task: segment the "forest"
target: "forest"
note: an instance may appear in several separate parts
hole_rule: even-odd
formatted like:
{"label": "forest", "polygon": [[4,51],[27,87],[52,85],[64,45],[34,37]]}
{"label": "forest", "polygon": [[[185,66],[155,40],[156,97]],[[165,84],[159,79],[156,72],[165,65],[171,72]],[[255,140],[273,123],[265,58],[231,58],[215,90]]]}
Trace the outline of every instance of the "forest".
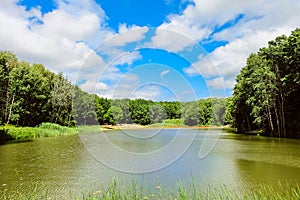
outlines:
{"label": "forest", "polygon": [[210,98],[189,102],[157,102],[141,99],[107,99],[83,91],[77,86],[71,83],[62,73],[56,74],[48,70],[41,64],[31,64],[25,61],[19,61],[13,53],[6,51],[0,51],[0,125],[7,124],[18,126],[37,126],[43,122],[48,122],[65,126],[105,124],[113,124],[133,123],[145,125],[160,123],[167,119],[181,119],[185,125],[194,126],[202,125],[207,126],[214,125],[218,126],[228,124],[236,128],[238,133],[244,133],[255,131],[267,136],[290,137],[299,137],[300,129],[300,43],[300,29],[295,29],[289,37],[283,35],[268,43],[268,47],[261,48],[257,53],[253,53],[248,57],[246,65],[237,77],[232,97],[226,98]]}
{"label": "forest", "polygon": [[42,64],[33,64],[23,61],[19,61],[15,55],[10,52],[2,51],[0,54],[0,85],[1,89],[0,104],[0,124],[11,124],[19,126],[36,126],[44,122],[49,122],[59,124],[64,126],[106,124],[134,123],[144,125],[159,123],[166,119],[182,119],[186,125],[221,125],[225,122],[226,108],[226,99],[219,99],[215,98],[203,99],[193,102],[154,102],[150,100],[138,99],[133,100],[125,99],[119,99],[113,100],[100,97],[94,94],[90,94],[81,90],[78,86],[73,85],[62,73],[56,74],[47,70]]}
{"label": "forest", "polygon": [[232,125],[237,128],[238,132],[249,132],[255,130],[260,130],[263,134],[268,136],[289,137],[300,137],[300,46],[300,28],[292,31],[289,37],[283,35],[276,38],[275,40],[269,41],[268,46],[260,49],[257,53],[253,53],[248,57],[246,66],[241,71],[237,77],[231,102],[226,108],[230,110],[232,117]]}

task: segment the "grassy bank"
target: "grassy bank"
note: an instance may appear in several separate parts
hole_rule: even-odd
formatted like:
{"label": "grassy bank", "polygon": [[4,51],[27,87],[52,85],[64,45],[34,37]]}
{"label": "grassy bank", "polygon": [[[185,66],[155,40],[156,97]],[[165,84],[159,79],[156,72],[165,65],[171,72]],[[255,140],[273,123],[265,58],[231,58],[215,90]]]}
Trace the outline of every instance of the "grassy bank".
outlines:
{"label": "grassy bank", "polygon": [[167,119],[165,120],[161,123],[156,123],[145,126],[147,127],[186,127],[186,125],[184,124],[182,119]]}
{"label": "grassy bank", "polygon": [[0,194],[0,199],[28,199],[32,200],[49,199],[72,199],[76,200],[80,199],[85,200],[148,200],[162,200],[160,199],[169,200],[200,200],[204,199],[219,200],[229,200],[233,199],[250,200],[274,199],[291,200],[300,199],[300,189],[299,185],[293,186],[289,184],[280,184],[275,188],[264,184],[252,186],[248,186],[239,190],[230,188],[224,185],[219,187],[208,185],[201,188],[197,186],[193,183],[187,184],[178,183],[176,190],[171,190],[158,185],[153,187],[152,189],[147,189],[141,186],[137,185],[133,180],[131,184],[125,186],[118,183],[118,181],[114,180],[107,186],[102,186],[95,190],[82,192],[77,194],[71,192],[64,195],[66,196],[56,196],[52,194],[43,187],[44,194],[38,193],[39,189],[38,187],[30,194],[15,193],[13,194]]}
{"label": "grassy bank", "polygon": [[74,128],[66,127],[51,123],[43,123],[36,127],[19,127],[11,125],[7,125],[3,126],[0,127],[0,141],[5,142],[3,141],[15,140],[19,141],[26,140],[31,138],[48,137],[54,137],[64,135],[69,135],[76,134],[78,129]]}
{"label": "grassy bank", "polygon": [[65,135],[70,135],[80,133],[90,133],[94,132],[114,130],[129,129],[154,128],[182,128],[215,129],[232,129],[225,127],[203,126],[186,126],[181,119],[166,119],[161,123],[157,123],[145,126],[138,125],[134,124],[108,125],[104,125],[100,127],[99,125],[89,126],[67,127],[61,126],[57,124],[49,123],[43,123],[36,127],[21,127],[10,125],[0,126],[0,142],[4,142],[12,140],[17,141],[22,141],[27,140],[32,138],[47,137],[53,137]]}

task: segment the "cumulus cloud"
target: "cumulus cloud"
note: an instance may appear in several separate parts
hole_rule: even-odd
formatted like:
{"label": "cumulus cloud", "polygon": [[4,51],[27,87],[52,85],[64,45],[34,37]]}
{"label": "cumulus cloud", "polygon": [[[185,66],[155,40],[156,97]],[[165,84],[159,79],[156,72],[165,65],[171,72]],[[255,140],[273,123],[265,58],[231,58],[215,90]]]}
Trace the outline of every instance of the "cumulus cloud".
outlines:
{"label": "cumulus cloud", "polygon": [[105,43],[105,46],[113,47],[118,46],[125,46],[126,44],[142,40],[145,36],[144,34],[148,31],[148,27],[142,27],[134,25],[130,26],[128,26],[125,24],[120,24],[119,27],[119,32],[113,35],[112,36],[110,39],[109,37]]}
{"label": "cumulus cloud", "polygon": [[102,93],[107,91],[108,89],[108,85],[102,82],[99,82],[88,80],[86,82],[80,85],[80,88],[85,91],[91,93]]}
{"label": "cumulus cloud", "polygon": [[167,28],[163,26],[165,25],[162,25],[156,29],[155,34],[151,39],[151,41],[144,44],[143,46],[149,48],[162,49],[170,52],[174,52],[176,53],[182,51],[186,48],[190,46],[195,44],[195,42],[192,38],[187,35],[183,34],[183,32],[180,32],[176,30],[170,29],[165,29]]}
{"label": "cumulus cloud", "polygon": [[[57,72],[61,71],[66,73],[70,73],[79,68],[90,54],[91,50],[86,43],[94,38],[95,34],[99,37],[106,37],[109,32],[106,28],[101,29],[100,25],[104,20],[104,12],[99,6],[97,7],[95,2],[91,0],[86,0],[78,2],[72,1],[57,1],[58,8],[50,12],[42,14],[39,8],[32,8],[26,11],[25,7],[19,5],[14,1],[5,0],[0,2],[0,26],[6,28],[2,28],[0,34],[0,45],[3,50],[9,50],[17,54],[19,58],[26,60],[33,63],[41,63],[45,65],[51,70]],[[98,60],[103,60],[98,55]],[[97,9],[97,13],[92,11]]]}
{"label": "cumulus cloud", "polygon": [[[114,34],[113,35],[106,38],[96,49],[97,52],[101,55],[105,55],[106,57],[107,62],[112,62],[114,66],[115,65],[122,65],[126,64],[130,65],[135,61],[142,58],[138,51],[133,51],[136,49],[132,49],[128,50],[126,45],[133,43],[137,43],[144,39],[145,37],[145,33],[149,31],[147,27],[143,27],[132,25],[133,26],[128,26],[125,24],[121,24],[119,27],[119,32]],[[137,44],[134,46],[138,46]]]}
{"label": "cumulus cloud", "polygon": [[[200,43],[205,42],[226,41],[226,45],[216,48],[212,53],[205,57],[199,57],[198,60],[183,71],[189,75],[198,75],[198,72],[210,80],[208,83],[217,88],[221,86],[220,82],[222,79],[226,88],[232,88],[235,82],[235,78],[242,67],[246,65],[246,60],[250,53],[258,51],[261,47],[266,46],[268,41],[273,39],[277,36],[284,34],[288,35],[291,31],[300,26],[299,20],[300,16],[299,10],[300,4],[299,0],[282,0],[270,1],[266,0],[260,1],[242,1],[228,0],[218,1],[220,0],[205,1],[195,0],[195,5],[189,5],[184,11],[182,15],[171,15],[168,17],[169,21],[161,25],[172,30],[181,31]],[[222,76],[217,78],[213,76],[218,76],[218,72]]]}
{"label": "cumulus cloud", "polygon": [[213,61],[210,56],[206,55],[206,56],[201,55],[199,56],[198,57],[198,61],[192,64],[192,66],[183,69],[183,71],[187,74],[191,76],[200,75],[205,78],[208,78],[212,76],[219,76],[220,74],[218,69]]}

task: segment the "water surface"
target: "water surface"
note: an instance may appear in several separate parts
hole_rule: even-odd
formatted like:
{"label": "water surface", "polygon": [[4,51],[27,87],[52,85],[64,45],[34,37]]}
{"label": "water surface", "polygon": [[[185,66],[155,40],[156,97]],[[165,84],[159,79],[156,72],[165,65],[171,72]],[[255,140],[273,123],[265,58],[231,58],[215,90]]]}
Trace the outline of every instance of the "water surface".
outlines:
{"label": "water surface", "polygon": [[177,182],[188,182],[193,178],[196,184],[202,185],[209,184],[216,186],[225,184],[230,187],[238,189],[249,185],[266,184],[276,187],[279,181],[283,183],[300,184],[300,141],[293,139],[268,138],[264,137],[228,134],[223,132],[215,147],[206,157],[199,159],[199,150],[205,139],[205,135],[218,135],[221,130],[198,130],[186,129],[180,133],[180,141],[176,144],[179,149],[182,142],[187,141],[196,133],[196,137],[192,140],[192,144],[182,156],[170,165],[166,166],[159,170],[148,173],[136,174],[128,173],[113,169],[100,162],[97,156],[107,157],[116,160],[118,164],[132,167],[136,169],[153,164],[160,164],[170,157],[176,157],[178,153],[174,147],[172,151],[165,152],[157,155],[156,159],[150,162],[137,160],[133,162],[125,157],[109,152],[100,136],[104,134],[113,145],[125,151],[133,153],[144,153],[155,152],[169,144],[178,136],[178,129],[166,129],[161,130],[149,129],[143,130],[112,131],[104,133],[88,133],[88,138],[94,141],[93,148],[97,148],[97,155],[93,155],[86,144],[79,135],[35,139],[29,142],[0,145],[0,193],[30,193],[45,186],[51,195],[62,196],[72,193],[79,193],[96,189],[99,185],[108,183],[116,177],[121,184],[129,184],[133,179],[151,189],[158,185],[172,189],[176,187]]}

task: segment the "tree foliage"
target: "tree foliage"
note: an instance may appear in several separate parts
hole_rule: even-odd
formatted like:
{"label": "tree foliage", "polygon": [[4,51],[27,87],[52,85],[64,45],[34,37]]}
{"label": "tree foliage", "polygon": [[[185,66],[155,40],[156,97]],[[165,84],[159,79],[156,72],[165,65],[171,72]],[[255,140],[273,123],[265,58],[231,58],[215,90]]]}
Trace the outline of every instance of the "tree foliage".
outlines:
{"label": "tree foliage", "polygon": [[35,126],[43,122],[51,122],[63,125],[71,125],[72,94],[73,86],[62,74],[55,74],[46,69],[42,64],[30,64],[24,61],[18,61],[15,55],[10,52],[2,51],[0,54],[0,77],[1,75],[0,84],[1,91],[0,102],[1,100],[0,111],[1,116],[0,120],[0,124],[11,124],[23,126]]}
{"label": "tree foliage", "polygon": [[268,47],[262,48],[255,54],[252,54],[248,57],[246,66],[241,71],[237,78],[237,83],[234,88],[234,92],[230,109],[231,110],[232,122],[237,128],[239,132],[246,132],[256,130],[262,130],[266,135],[284,137],[299,137],[300,125],[299,127],[300,115],[300,29],[296,29],[289,37],[283,35],[268,43]]}

